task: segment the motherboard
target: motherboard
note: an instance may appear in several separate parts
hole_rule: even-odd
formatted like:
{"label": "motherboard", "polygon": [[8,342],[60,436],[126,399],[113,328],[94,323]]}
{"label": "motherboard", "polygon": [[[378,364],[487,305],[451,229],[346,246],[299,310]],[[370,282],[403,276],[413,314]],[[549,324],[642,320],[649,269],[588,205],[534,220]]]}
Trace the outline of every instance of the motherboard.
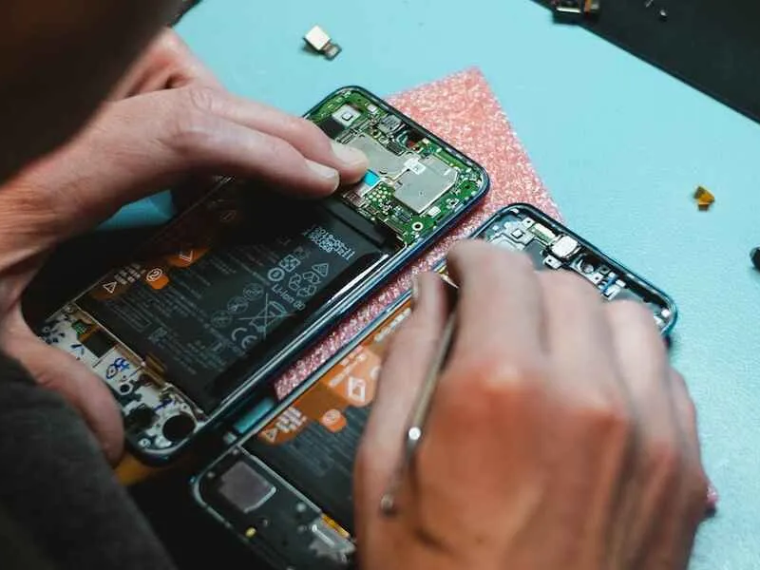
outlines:
{"label": "motherboard", "polygon": [[431,231],[454,212],[479,195],[485,183],[485,174],[482,169],[457,157],[454,151],[425,135],[423,130],[404,120],[396,114],[373,103],[362,91],[349,88],[338,93],[308,115],[331,138],[364,152],[369,159],[370,169],[362,182],[342,192],[340,198],[368,219],[386,226],[407,244],[412,244]]}

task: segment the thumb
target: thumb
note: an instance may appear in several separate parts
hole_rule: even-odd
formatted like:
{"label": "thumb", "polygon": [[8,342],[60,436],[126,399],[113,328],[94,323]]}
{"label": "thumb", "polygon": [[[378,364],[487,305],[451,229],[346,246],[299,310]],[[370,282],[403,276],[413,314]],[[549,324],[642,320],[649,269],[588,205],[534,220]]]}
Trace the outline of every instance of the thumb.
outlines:
{"label": "thumb", "polygon": [[34,335],[24,323],[24,330],[7,335],[10,339],[5,346],[8,354],[18,359],[41,387],[55,391],[64,397],[82,416],[98,440],[105,455],[112,464],[116,464],[122,455],[124,434],[121,415],[113,397],[103,381],[72,356],[54,347],[48,345]]}

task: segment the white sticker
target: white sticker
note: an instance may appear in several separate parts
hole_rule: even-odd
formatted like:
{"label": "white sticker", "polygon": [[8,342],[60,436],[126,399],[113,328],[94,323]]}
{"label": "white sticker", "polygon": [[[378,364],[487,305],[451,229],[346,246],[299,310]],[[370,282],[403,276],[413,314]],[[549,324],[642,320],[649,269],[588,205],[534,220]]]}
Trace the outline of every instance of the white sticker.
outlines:
{"label": "white sticker", "polygon": [[366,383],[363,378],[349,377],[348,382],[348,397],[358,404],[362,404],[366,403],[367,394],[366,393]]}
{"label": "white sticker", "polygon": [[413,172],[418,175],[422,174],[426,170],[426,166],[420,162],[418,156],[413,156],[407,160],[404,164],[405,168]]}

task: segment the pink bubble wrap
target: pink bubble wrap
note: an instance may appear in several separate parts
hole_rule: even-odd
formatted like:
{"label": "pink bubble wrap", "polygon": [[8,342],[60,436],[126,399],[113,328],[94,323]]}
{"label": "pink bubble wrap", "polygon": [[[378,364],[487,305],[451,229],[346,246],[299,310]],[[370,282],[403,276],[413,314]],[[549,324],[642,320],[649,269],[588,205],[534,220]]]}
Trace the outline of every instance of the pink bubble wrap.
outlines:
{"label": "pink bubble wrap", "polygon": [[429,269],[442,258],[455,241],[469,235],[492,214],[501,207],[516,202],[531,203],[554,217],[558,216],[557,207],[538,177],[509,122],[480,70],[472,68],[435,82],[411,90],[388,99],[393,105],[482,165],[490,175],[492,188],[479,207],[433,247],[340,324],[338,328],[302,358],[276,382],[278,397],[284,397],[311,373],[348,342],[392,302],[409,288],[412,274]]}

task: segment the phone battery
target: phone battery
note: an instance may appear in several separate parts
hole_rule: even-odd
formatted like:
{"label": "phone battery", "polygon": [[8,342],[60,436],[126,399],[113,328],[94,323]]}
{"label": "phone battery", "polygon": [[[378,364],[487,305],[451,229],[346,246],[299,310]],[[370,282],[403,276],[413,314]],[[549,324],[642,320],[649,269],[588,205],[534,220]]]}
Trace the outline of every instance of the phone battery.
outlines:
{"label": "phone battery", "polygon": [[365,428],[376,393],[380,366],[392,333],[412,311],[408,302],[400,306],[381,322],[377,328],[348,354],[332,367],[312,386],[244,444],[245,449],[262,460],[310,498],[349,532],[354,533],[352,489],[354,463],[360,439]]}
{"label": "phone battery", "polygon": [[243,362],[251,366],[267,358],[287,332],[291,338],[333,291],[333,282],[346,283],[347,272],[358,272],[379,255],[375,244],[321,208],[307,207],[263,193],[261,189],[243,182],[223,188],[219,195],[200,204],[150,244],[135,263],[112,272],[76,302],[140,357],[156,365],[169,380],[187,393],[203,409],[210,410],[245,378],[245,373],[219,380],[232,365]]}

